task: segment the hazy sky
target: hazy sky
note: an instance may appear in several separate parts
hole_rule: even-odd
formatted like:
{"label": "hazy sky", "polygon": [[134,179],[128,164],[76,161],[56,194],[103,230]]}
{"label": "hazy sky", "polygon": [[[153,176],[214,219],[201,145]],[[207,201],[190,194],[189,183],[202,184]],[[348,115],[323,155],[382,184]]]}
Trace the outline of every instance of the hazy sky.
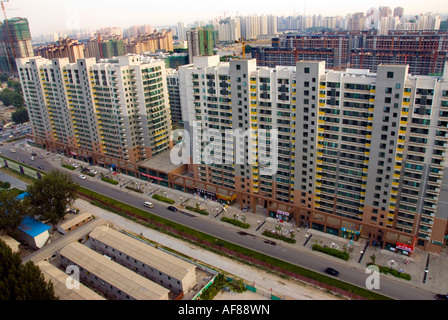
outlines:
{"label": "hazy sky", "polygon": [[206,20],[225,15],[230,16],[250,14],[262,14],[287,15],[300,14],[329,16],[342,15],[357,12],[366,12],[370,7],[388,6],[392,8],[400,6],[405,9],[405,14],[416,14],[429,12],[448,13],[447,0],[434,0],[416,1],[392,0],[384,1],[372,0],[368,1],[350,0],[320,0],[310,1],[274,0],[148,0],[43,0],[10,0],[5,4],[7,17],[26,17],[29,21],[32,35],[36,36],[44,33],[62,31],[71,28],[89,28],[93,29],[110,26],[128,27],[132,25],[150,24],[155,26],[176,24],[179,20],[190,24],[196,20]]}

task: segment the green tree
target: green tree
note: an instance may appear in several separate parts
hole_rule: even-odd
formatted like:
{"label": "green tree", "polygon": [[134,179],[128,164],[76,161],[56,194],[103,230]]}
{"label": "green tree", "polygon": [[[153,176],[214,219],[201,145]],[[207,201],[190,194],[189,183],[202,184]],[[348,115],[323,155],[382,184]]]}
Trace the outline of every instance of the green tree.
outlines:
{"label": "green tree", "polygon": [[27,109],[23,107],[21,107],[11,114],[12,121],[16,123],[16,124],[23,123],[29,121],[29,117]]}
{"label": "green tree", "polygon": [[0,75],[0,82],[7,82],[9,80],[9,76],[5,73],[4,73]]}
{"label": "green tree", "polygon": [[13,253],[11,249],[4,241],[0,240],[0,300],[57,300],[52,282],[47,283],[40,269],[30,261],[24,264],[22,262],[19,253]]}
{"label": "green tree", "polygon": [[0,192],[0,230],[11,236],[16,236],[17,228],[21,223],[25,215],[27,215],[29,209],[27,205],[26,201],[18,200],[16,192],[7,190]]}
{"label": "green tree", "polygon": [[15,95],[17,94],[12,90],[8,88],[4,88],[0,93],[0,100],[3,104],[4,106],[8,106],[13,105]]}
{"label": "green tree", "polygon": [[21,93],[19,93],[15,92],[12,101],[12,105],[17,109],[23,108],[24,104],[24,99]]}
{"label": "green tree", "polygon": [[40,179],[35,181],[26,188],[29,195],[26,199],[28,200],[30,206],[30,210],[34,216],[40,216],[44,219],[55,225],[62,221],[65,215],[65,210],[67,206],[72,205],[76,197],[77,184],[73,182],[71,176],[57,170],[52,170]]}

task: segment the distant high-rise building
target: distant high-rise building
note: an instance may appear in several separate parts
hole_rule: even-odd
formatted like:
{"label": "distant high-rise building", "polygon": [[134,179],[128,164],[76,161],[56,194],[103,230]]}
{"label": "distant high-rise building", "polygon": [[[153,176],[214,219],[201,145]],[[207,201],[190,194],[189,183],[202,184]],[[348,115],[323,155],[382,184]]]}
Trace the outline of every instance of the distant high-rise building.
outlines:
{"label": "distant high-rise building", "polygon": [[103,56],[103,58],[109,58],[121,56],[125,55],[126,53],[124,42],[123,40],[119,39],[108,39],[110,40],[100,42],[101,48]]}
{"label": "distant high-rise building", "polygon": [[393,16],[396,17],[402,18],[404,15],[404,8],[400,7],[395,7],[397,8],[394,8]]}
{"label": "distant high-rise building", "polygon": [[209,56],[214,54],[214,29],[209,27],[199,28],[194,28],[187,31],[188,50],[190,63],[194,62],[193,61],[193,57],[198,56]]}
{"label": "distant high-rise building", "polygon": [[350,31],[361,31],[366,29],[366,18],[364,14],[365,13],[360,12],[354,14],[350,17],[348,22],[348,26],[347,30]]}
{"label": "distant high-rise building", "polygon": [[33,57],[33,50],[31,42],[31,36],[28,21],[26,18],[12,18],[0,24],[0,72],[9,73],[17,73],[16,63],[15,58]]}
{"label": "distant high-rise building", "polygon": [[40,47],[34,50],[37,56],[41,56],[50,60],[57,58],[68,58],[71,63],[75,62],[78,59],[84,58],[84,44],[77,42],[79,41],[68,38],[64,39],[61,39],[57,42],[49,45]]}
{"label": "distant high-rise building", "polygon": [[179,22],[177,25],[177,36],[179,41],[185,41],[186,39],[186,33],[185,26],[184,22]]}

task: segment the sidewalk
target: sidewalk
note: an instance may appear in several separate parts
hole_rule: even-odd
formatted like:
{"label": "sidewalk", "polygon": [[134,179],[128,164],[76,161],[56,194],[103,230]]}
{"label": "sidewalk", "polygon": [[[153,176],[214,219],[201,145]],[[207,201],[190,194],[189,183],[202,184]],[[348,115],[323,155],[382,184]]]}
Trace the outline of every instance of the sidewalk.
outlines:
{"label": "sidewalk", "polygon": [[[365,270],[367,263],[372,262],[371,256],[375,256],[375,263],[380,266],[391,267],[411,275],[411,281],[397,278],[390,275],[381,275],[402,282],[414,287],[418,287],[434,293],[448,293],[448,249],[443,249],[442,253],[438,255],[415,249],[411,257],[404,256],[393,252],[370,246],[366,247],[366,239],[361,239],[355,242],[336,236],[305,228],[298,228],[291,223],[278,221],[267,216],[267,209],[258,206],[256,215],[250,209],[247,213],[239,209],[239,205],[228,206],[225,211],[220,203],[204,199],[197,196],[118,173],[113,176],[107,169],[96,166],[90,166],[80,161],[70,159],[71,163],[75,162],[86,167],[97,170],[98,174],[94,177],[87,177],[87,179],[93,179],[100,183],[106,184],[112,188],[120,188],[125,192],[140,197],[145,201],[155,202],[168,206],[169,204],[152,199],[153,193],[175,200],[174,206],[185,211],[189,211],[180,206],[186,204],[193,207],[198,203],[200,208],[210,213],[206,216],[192,211],[188,212],[204,219],[211,220],[224,226],[256,235],[271,241],[280,242],[284,245],[292,246],[299,251],[305,251],[324,256],[330,260],[341,262],[343,260],[318,252],[312,251],[311,246],[316,243],[320,245],[342,250],[345,248],[350,253],[350,259],[344,263]],[[266,229],[279,231],[288,238],[292,232],[297,243],[292,244],[276,239],[263,236],[262,234]],[[249,224],[249,229],[240,228],[219,220],[223,217],[234,218]],[[72,173],[73,171],[61,167],[61,161],[68,164],[68,159],[57,155],[51,155],[47,159],[55,166]],[[119,185],[113,185],[101,180],[100,173],[107,174],[109,178],[119,181]],[[142,190],[143,194],[127,189],[123,186],[130,186]],[[28,150],[41,150],[29,146]]]}

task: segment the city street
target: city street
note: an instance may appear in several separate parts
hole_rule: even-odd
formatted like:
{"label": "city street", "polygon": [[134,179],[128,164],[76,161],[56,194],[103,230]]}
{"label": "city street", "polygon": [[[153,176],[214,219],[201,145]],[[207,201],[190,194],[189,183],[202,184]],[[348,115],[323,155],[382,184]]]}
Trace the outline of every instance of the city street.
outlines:
{"label": "city street", "polygon": [[[154,203],[154,209],[147,209],[152,213],[230,242],[252,249],[314,271],[323,273],[327,267],[335,268],[340,272],[339,279],[359,286],[364,288],[367,276],[365,268],[371,254],[375,252],[378,261],[384,258],[381,251],[370,251],[361,263],[358,262],[359,253],[364,247],[363,243],[352,244],[354,258],[347,262],[322,254],[313,252],[310,248],[315,241],[325,242],[330,244],[337,241],[341,247],[346,239],[338,238],[328,238],[329,235],[305,229],[294,230],[296,244],[290,244],[277,240],[273,241],[260,234],[267,228],[275,228],[279,223],[273,219],[267,218],[265,213],[244,213],[237,208],[229,207],[227,211],[223,211],[218,203],[195,198],[193,195],[184,193],[119,174],[111,178],[122,179],[120,184],[127,184],[134,180],[144,191],[144,195],[139,193],[106,183],[100,180],[100,173],[93,177],[88,176],[85,180],[79,179],[79,167],[76,171],[67,170],[61,167],[61,163],[66,163],[69,159],[52,154],[46,155],[46,152],[29,146],[25,147],[20,142],[16,144],[17,152],[13,153],[8,152],[11,146],[0,147],[2,154],[13,159],[35,167],[44,166],[44,171],[49,171],[52,167],[62,169],[73,177],[74,181],[85,187],[127,204],[144,209],[142,205],[144,201],[150,201]],[[421,278],[416,278],[415,282],[400,281],[387,276],[382,276],[379,293],[398,299],[407,300],[414,300],[433,299],[436,290],[428,285],[417,285]],[[190,205],[198,202],[211,213],[207,217],[194,213],[183,214],[166,210],[167,204],[152,199],[148,194],[154,192],[169,197],[176,201],[176,206],[188,199]],[[251,228],[247,230],[240,229],[220,221],[221,216],[232,217],[237,214],[245,215],[245,221],[251,224]],[[37,156],[35,161],[29,161],[30,154],[34,151],[39,155],[44,155],[42,159]],[[293,225],[283,224],[284,230],[291,230]],[[95,167],[98,172],[107,173],[107,169]],[[81,161],[69,161],[84,165]],[[400,257],[395,254],[397,262]],[[384,259],[390,259],[386,254]]]}

